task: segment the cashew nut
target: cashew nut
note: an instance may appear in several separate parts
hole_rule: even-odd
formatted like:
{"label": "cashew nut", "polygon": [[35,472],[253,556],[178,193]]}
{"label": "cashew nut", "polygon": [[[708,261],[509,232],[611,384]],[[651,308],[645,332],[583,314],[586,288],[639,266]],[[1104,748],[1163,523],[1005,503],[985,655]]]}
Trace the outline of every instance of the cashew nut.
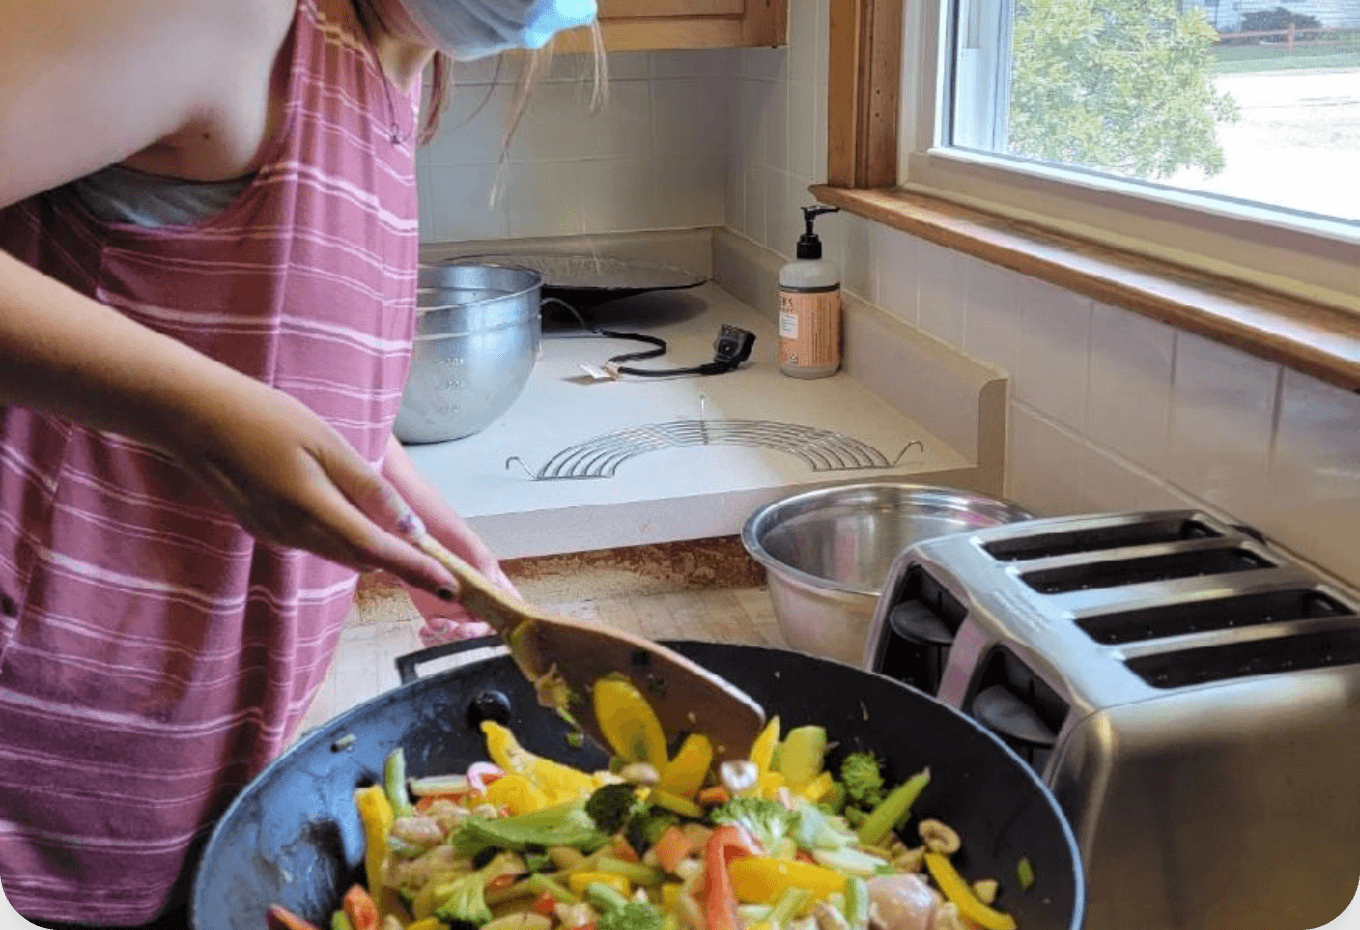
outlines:
{"label": "cashew nut", "polygon": [[824,901],[819,901],[812,907],[812,915],[815,919],[818,930],[850,930],[849,926],[841,912]]}
{"label": "cashew nut", "polygon": [[929,851],[946,855],[951,855],[959,850],[961,843],[959,836],[954,830],[939,820],[931,819],[921,820],[918,830],[926,847]]}
{"label": "cashew nut", "polygon": [[733,797],[745,794],[756,787],[759,776],[759,770],[755,763],[748,760],[730,760],[720,763],[720,780]]}
{"label": "cashew nut", "polygon": [[620,777],[632,784],[650,787],[660,782],[660,774],[656,767],[646,762],[634,762],[623,767],[619,773]]}
{"label": "cashew nut", "polygon": [[933,930],[968,930],[970,924],[966,923],[958,910],[957,906],[951,902],[945,902],[936,909],[932,926]]}
{"label": "cashew nut", "polygon": [[919,872],[922,867],[926,850],[924,846],[908,849],[903,846],[903,851],[892,857],[892,865],[900,872]]}

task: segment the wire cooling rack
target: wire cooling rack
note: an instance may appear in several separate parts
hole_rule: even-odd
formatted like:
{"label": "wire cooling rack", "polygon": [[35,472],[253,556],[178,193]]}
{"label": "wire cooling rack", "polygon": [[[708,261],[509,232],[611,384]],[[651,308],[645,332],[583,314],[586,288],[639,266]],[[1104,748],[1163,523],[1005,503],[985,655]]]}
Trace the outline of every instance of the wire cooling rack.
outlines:
{"label": "wire cooling rack", "polygon": [[668,448],[719,445],[769,448],[790,454],[802,460],[815,472],[849,471],[893,468],[913,446],[925,451],[921,440],[910,441],[891,461],[879,450],[855,438],[830,430],[776,421],[731,419],[709,420],[701,418],[630,427],[608,432],[559,451],[535,472],[518,455],[506,459],[506,469],[517,464],[530,479],[537,481],[610,478],[624,462],[652,451]]}

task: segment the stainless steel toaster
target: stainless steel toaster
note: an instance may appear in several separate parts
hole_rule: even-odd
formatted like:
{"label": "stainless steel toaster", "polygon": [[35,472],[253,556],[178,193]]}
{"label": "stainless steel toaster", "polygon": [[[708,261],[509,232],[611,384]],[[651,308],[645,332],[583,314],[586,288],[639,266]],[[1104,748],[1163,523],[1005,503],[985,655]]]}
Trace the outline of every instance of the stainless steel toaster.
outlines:
{"label": "stainless steel toaster", "polygon": [[916,686],[975,717],[1028,759],[1054,791],[1077,834],[1089,880],[1088,929],[1093,930],[1305,930],[1331,922],[1355,897],[1360,874],[1360,597],[1279,552],[1251,533],[1195,511],[1164,511],[1037,520],[921,542],[903,551],[891,569],[871,622],[863,666]]}

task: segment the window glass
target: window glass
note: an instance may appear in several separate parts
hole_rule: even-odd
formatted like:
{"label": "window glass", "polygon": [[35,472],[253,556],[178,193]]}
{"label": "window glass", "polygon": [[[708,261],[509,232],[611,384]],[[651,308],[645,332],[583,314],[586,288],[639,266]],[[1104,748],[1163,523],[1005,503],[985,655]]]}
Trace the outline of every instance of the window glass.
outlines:
{"label": "window glass", "polygon": [[953,146],[1212,195],[1360,224],[1360,12],[1360,0],[1290,0],[1287,5],[1253,0],[956,0],[950,14],[950,109],[943,137]]}

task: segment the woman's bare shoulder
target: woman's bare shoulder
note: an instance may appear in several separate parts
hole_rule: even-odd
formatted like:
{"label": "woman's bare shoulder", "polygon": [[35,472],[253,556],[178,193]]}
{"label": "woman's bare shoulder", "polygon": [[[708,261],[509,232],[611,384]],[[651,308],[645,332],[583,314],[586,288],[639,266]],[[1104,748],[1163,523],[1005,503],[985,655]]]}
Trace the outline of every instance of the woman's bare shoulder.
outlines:
{"label": "woman's bare shoulder", "polygon": [[0,0],[0,102],[0,207],[116,163],[235,105],[232,100],[257,96],[261,72],[267,84],[270,69],[291,28],[298,0],[120,0],[114,3],[85,0]]}

